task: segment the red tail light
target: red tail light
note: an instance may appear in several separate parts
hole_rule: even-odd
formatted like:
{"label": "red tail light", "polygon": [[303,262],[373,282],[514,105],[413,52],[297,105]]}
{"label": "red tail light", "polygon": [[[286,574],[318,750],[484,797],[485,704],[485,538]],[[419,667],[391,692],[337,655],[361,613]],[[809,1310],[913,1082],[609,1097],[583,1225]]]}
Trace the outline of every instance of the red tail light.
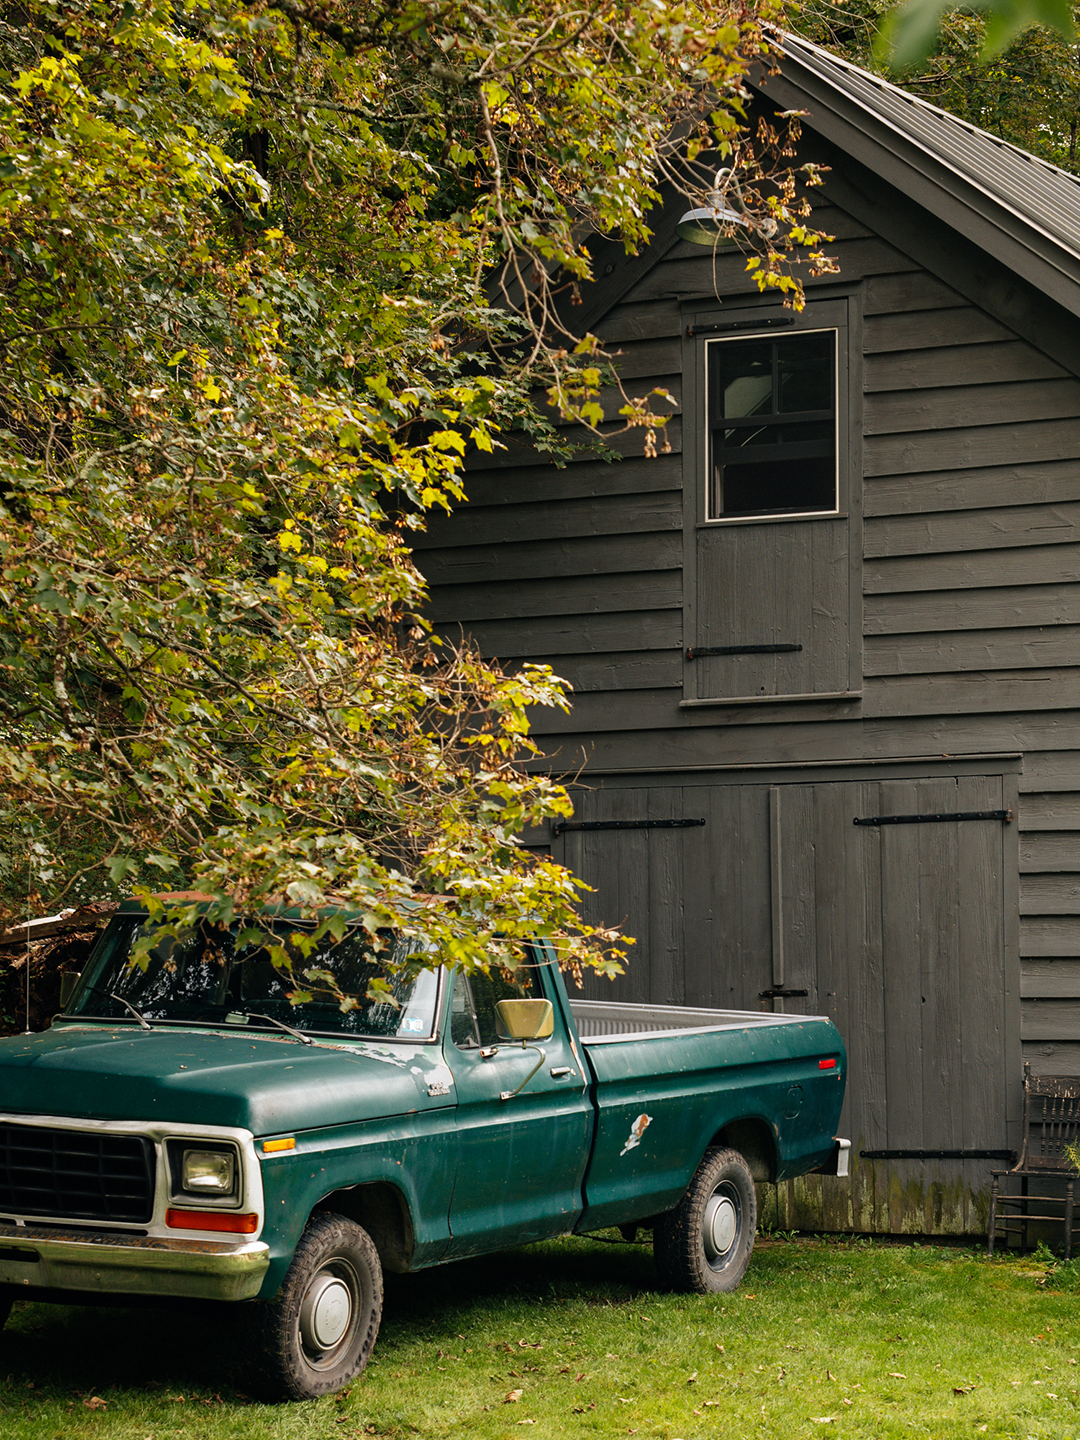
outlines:
{"label": "red tail light", "polygon": [[837,1062],[835,1058],[830,1058],[828,1059],[823,1059],[818,1062],[819,1069],[824,1070],[828,1070],[836,1068]]}

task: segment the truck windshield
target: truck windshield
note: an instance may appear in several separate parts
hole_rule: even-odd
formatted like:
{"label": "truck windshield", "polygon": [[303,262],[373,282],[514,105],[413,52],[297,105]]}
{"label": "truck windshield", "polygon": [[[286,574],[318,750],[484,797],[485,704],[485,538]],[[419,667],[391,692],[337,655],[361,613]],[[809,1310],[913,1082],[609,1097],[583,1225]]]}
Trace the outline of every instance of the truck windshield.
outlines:
{"label": "truck windshield", "polygon": [[[135,941],[149,932],[145,916],[118,916],[112,921],[86,967],[66,1014],[135,1022],[130,1005],[145,1021],[274,1028],[273,1021],[316,1033],[420,1040],[434,1034],[438,973],[409,963],[410,947],[403,938],[386,935],[377,951],[365,932],[349,932],[338,942],[328,936],[306,957],[293,938],[305,930],[302,924],[261,920],[257,924],[287,951],[289,967],[276,967],[266,947],[235,943],[240,926],[224,927],[203,922],[176,938],[164,937],[150,951],[145,969],[131,960]],[[387,998],[368,999],[369,985],[383,979],[390,985]]]}

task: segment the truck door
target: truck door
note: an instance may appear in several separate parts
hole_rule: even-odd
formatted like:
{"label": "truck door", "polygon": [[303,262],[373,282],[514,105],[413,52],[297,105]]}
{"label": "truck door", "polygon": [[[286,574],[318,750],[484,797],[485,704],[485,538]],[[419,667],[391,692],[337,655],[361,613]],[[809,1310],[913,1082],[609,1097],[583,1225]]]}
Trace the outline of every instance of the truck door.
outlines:
{"label": "truck door", "polygon": [[[458,1171],[450,1213],[451,1240],[445,1258],[465,1256],[555,1236],[571,1228],[581,1208],[581,1187],[587,1158],[592,1120],[585,1079],[556,1006],[554,1035],[529,1046],[498,1039],[494,1003],[502,998],[547,997],[539,967],[525,967],[511,974],[493,967],[490,975],[455,976],[443,1054],[454,1076],[459,1137]],[[526,1079],[542,1056],[543,1060],[530,1079]]]}

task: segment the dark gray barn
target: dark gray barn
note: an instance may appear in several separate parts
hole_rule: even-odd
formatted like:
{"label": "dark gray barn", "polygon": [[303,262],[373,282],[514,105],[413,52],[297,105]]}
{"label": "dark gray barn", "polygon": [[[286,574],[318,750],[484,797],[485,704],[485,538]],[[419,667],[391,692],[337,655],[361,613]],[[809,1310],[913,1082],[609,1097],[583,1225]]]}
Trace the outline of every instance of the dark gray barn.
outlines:
{"label": "dark gray barn", "polygon": [[[629,973],[604,993],[629,999],[830,1013],[843,1031],[852,1063],[844,1127],[858,1156],[851,1181],[806,1180],[775,1194],[777,1223],[811,1229],[941,1233],[985,1232],[989,1169],[1018,1142],[1022,1060],[1047,1073],[1080,1072],[1080,182],[802,42],[791,39],[760,103],[805,111],[805,155],[832,167],[814,205],[841,273],[807,282],[808,304],[798,317],[750,287],[737,250],[713,255],[674,236],[681,206],[665,214],[646,256],[604,259],[581,321],[623,351],[622,371],[638,394],[660,383],[681,399],[669,455],[645,459],[633,434],[621,464],[585,460],[558,470],[519,450],[479,463],[469,478],[470,505],[430,530],[419,559],[432,584],[436,622],[466,625],[489,656],[543,658],[575,686],[573,713],[536,718],[554,771],[583,770],[574,826],[549,838],[552,851],[595,887],[585,909],[638,937]],[[923,823],[856,823],[917,814]]]}

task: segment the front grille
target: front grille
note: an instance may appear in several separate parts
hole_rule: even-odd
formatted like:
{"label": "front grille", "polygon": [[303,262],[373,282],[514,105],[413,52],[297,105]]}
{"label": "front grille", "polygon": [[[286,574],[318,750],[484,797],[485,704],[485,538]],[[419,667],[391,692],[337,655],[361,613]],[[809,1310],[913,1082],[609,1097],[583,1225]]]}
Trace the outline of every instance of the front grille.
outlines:
{"label": "front grille", "polygon": [[0,1123],[0,1212],[136,1223],[149,1221],[152,1215],[154,1187],[154,1154],[150,1142],[142,1137],[101,1134],[16,1124]]}

